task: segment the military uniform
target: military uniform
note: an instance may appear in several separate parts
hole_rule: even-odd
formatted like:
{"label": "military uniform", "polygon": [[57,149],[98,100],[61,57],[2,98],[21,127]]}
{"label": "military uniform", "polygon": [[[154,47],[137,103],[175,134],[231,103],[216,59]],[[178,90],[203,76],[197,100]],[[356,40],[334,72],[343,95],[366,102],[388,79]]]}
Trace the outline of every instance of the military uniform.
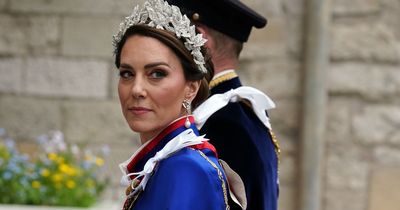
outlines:
{"label": "military uniform", "polygon": [[[263,124],[255,114],[250,104],[243,100],[236,102],[230,102],[225,106],[214,113],[206,120],[199,133],[206,134],[212,144],[216,147],[219,152],[219,157],[227,162],[240,176],[244,183],[246,191],[248,207],[249,210],[276,210],[279,191],[278,180],[278,165],[279,145],[270,129]],[[225,93],[233,89],[236,89],[242,86],[240,81],[236,74],[226,74],[224,78],[218,78],[213,81],[218,81],[215,85],[211,90],[212,95]]]}

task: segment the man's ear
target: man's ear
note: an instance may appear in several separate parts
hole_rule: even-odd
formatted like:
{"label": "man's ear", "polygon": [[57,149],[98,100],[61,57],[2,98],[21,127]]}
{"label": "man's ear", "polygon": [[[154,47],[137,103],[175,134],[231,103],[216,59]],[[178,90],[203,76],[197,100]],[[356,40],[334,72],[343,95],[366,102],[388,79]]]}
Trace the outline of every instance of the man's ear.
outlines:
{"label": "man's ear", "polygon": [[199,24],[197,24],[196,27],[197,30],[202,34],[203,38],[207,39],[208,37],[208,33],[206,29],[203,25]]}
{"label": "man's ear", "polygon": [[207,39],[207,42],[205,43],[205,47],[209,49],[211,49],[214,44],[212,43],[214,42],[208,30],[207,26],[203,26],[202,24],[196,24],[196,27],[198,31],[202,34],[203,38]]}
{"label": "man's ear", "polygon": [[195,98],[199,89],[201,81],[188,81],[187,84],[187,89],[186,93],[185,98],[190,100],[191,101]]}

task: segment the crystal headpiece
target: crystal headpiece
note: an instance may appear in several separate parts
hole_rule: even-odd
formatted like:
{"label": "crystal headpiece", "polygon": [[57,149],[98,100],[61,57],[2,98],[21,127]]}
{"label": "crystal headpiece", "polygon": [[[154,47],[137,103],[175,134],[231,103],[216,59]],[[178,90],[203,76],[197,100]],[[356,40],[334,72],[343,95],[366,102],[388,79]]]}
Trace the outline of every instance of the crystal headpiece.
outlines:
{"label": "crystal headpiece", "polygon": [[127,29],[134,25],[145,25],[159,29],[167,30],[174,33],[179,38],[183,38],[186,49],[190,51],[199,69],[202,73],[206,73],[205,63],[203,54],[201,52],[201,48],[207,40],[203,38],[201,33],[196,34],[195,26],[191,24],[189,18],[181,13],[179,8],[173,5],[169,5],[165,0],[149,0],[144,3],[142,7],[135,6],[131,15],[126,17],[122,23],[120,23],[120,27],[118,33],[113,36],[113,44],[115,52],[119,43],[122,39]]}

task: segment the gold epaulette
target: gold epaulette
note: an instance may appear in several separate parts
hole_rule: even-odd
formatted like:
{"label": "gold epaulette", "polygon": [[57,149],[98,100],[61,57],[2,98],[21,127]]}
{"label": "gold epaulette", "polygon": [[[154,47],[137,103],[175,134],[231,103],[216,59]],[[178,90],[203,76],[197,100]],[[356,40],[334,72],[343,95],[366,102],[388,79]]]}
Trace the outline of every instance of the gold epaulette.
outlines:
{"label": "gold epaulette", "polygon": [[212,80],[211,81],[209,84],[209,88],[211,89],[221,83],[225,81],[227,81],[234,78],[238,77],[238,76],[234,71],[229,73],[228,73],[216,78]]}

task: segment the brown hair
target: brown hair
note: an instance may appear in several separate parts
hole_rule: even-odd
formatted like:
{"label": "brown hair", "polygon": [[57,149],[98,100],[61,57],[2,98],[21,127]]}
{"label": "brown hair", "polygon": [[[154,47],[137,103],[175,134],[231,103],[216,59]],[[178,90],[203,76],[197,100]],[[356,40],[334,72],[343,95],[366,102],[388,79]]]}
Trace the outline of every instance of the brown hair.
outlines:
{"label": "brown hair", "polygon": [[208,28],[208,32],[215,40],[215,48],[214,50],[219,54],[224,55],[224,54],[235,58],[238,59],[241,52],[243,48],[243,43],[230,37],[229,36],[218,31],[214,29],[204,25],[201,26],[205,27],[204,26]]}
{"label": "brown hair", "polygon": [[176,37],[174,33],[164,30],[158,29],[145,25],[134,25],[127,30],[121,40],[118,44],[115,53],[115,64],[118,69],[120,66],[120,58],[122,49],[125,43],[128,38],[134,35],[139,35],[146,36],[154,38],[158,40],[170,48],[176,54],[180,61],[184,71],[184,76],[187,81],[201,81],[199,89],[192,103],[193,110],[204,101],[209,95],[209,88],[208,84],[212,78],[214,73],[214,69],[211,60],[211,58],[204,47],[202,47],[201,51],[205,59],[205,66],[207,70],[206,74],[202,73],[198,68],[196,63],[194,62],[193,57],[190,52],[185,48],[183,40]]}

